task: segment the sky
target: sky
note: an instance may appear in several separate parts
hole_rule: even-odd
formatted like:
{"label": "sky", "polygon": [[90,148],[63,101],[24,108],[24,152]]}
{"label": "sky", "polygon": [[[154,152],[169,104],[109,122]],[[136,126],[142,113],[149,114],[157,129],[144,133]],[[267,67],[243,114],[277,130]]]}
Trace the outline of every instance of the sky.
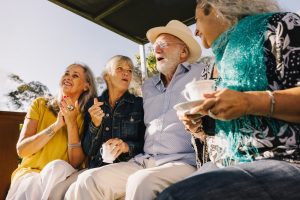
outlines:
{"label": "sky", "polygon": [[[135,55],[139,53],[139,45],[100,26],[46,0],[0,0],[0,57],[0,110],[7,110],[5,103],[6,99],[1,96],[11,90],[15,86],[11,81],[7,80],[7,75],[12,73],[18,75],[26,82],[35,81],[39,81],[48,87],[52,94],[57,94],[59,79],[67,66],[75,62],[82,62],[90,66],[95,75],[99,76],[107,60],[111,57],[118,54],[125,55],[133,59]],[[300,0],[278,0],[279,4],[284,10],[293,11],[300,11]],[[209,55],[211,51],[203,51],[205,55]],[[193,32],[196,26],[191,26]]]}

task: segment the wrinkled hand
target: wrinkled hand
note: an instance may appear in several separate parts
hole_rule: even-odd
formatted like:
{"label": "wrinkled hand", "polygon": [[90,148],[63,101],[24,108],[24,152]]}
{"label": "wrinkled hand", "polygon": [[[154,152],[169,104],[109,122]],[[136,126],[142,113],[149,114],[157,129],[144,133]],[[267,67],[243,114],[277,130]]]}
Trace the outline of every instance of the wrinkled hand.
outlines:
{"label": "wrinkled hand", "polygon": [[118,138],[114,138],[110,139],[105,143],[112,146],[114,146],[114,148],[112,152],[112,153],[114,156],[116,158],[123,153],[125,153],[129,152],[129,147],[127,143],[122,140]]}
{"label": "wrinkled hand", "polygon": [[94,102],[93,106],[91,106],[88,110],[89,113],[91,117],[91,119],[95,127],[99,127],[105,114],[103,111],[100,106],[103,105],[103,102],[99,102],[97,98],[94,98]]}
{"label": "wrinkled hand", "polygon": [[186,130],[191,133],[191,134],[197,138],[203,139],[204,135],[204,133],[203,131],[199,131],[199,127],[202,126],[202,121],[201,119],[202,115],[200,114],[186,114],[182,112],[178,111],[177,114],[179,118],[179,120],[181,120],[184,125]]}
{"label": "wrinkled hand", "polygon": [[246,93],[232,90],[228,89],[223,89],[215,92],[214,93],[206,94],[203,96],[206,98],[204,102],[200,104],[191,110],[191,113],[195,114],[198,113],[204,115],[208,115],[213,118],[221,120],[228,120],[235,119],[242,116],[246,115],[248,113],[249,103],[248,96]]}
{"label": "wrinkled hand", "polygon": [[[74,102],[76,103],[72,102],[72,101],[70,97],[65,96],[61,102],[60,106],[60,110],[63,116],[64,120],[67,125],[67,126],[74,123],[77,123],[77,117],[79,114],[79,108],[78,101]],[[69,105],[70,105],[74,106],[74,110],[70,110],[66,107]]]}
{"label": "wrinkled hand", "polygon": [[61,111],[60,110],[57,116],[57,119],[55,123],[55,125],[57,128],[58,129],[59,129],[65,125],[65,123],[63,115]]}

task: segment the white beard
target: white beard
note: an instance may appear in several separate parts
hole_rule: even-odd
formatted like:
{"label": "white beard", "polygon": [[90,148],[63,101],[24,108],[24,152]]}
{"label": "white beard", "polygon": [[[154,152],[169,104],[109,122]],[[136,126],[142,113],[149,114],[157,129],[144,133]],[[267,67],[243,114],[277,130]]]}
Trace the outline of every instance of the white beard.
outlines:
{"label": "white beard", "polygon": [[172,54],[168,54],[166,58],[160,62],[157,63],[157,70],[161,73],[166,76],[170,74],[170,73],[174,73],[178,65],[179,63],[180,65],[180,52],[178,49],[176,52],[175,50]]}

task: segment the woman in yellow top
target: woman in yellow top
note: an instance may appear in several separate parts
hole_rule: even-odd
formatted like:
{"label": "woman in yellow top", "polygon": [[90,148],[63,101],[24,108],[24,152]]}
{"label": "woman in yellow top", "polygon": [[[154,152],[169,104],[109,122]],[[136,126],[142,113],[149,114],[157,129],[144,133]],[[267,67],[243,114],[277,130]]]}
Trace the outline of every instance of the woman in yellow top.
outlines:
{"label": "woman in yellow top", "polygon": [[64,180],[79,167],[84,159],[84,154],[81,147],[80,138],[83,128],[83,113],[86,102],[97,95],[95,86],[94,77],[89,67],[83,64],[72,64],[67,68],[60,81],[60,93],[57,98],[38,98],[34,100],[27,113],[19,139],[17,143],[17,153],[23,159],[18,168],[13,172],[11,186],[6,199],[26,199],[30,200],[41,199],[47,199],[51,190],[55,184]]}

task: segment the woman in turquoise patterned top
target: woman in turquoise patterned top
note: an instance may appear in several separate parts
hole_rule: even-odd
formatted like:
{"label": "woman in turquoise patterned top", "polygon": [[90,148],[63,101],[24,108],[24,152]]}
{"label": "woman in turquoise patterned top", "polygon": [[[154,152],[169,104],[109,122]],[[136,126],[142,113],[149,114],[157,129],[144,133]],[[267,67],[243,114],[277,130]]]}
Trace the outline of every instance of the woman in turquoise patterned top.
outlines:
{"label": "woman in turquoise patterned top", "polygon": [[[217,91],[206,95],[206,100],[201,104],[195,107],[192,112],[196,114],[208,115],[215,119],[215,136],[200,137],[207,143],[207,150],[211,162],[203,165],[194,176],[171,187],[164,192],[158,199],[276,199],[300,199],[300,195],[297,191],[300,183],[300,87],[296,87],[300,80],[300,17],[293,13],[280,13],[276,1],[268,0],[198,0],[196,10],[196,35],[200,37],[204,47],[211,48],[215,56],[218,73],[218,78],[216,82]],[[201,131],[193,135],[205,136],[205,133]],[[191,123],[185,123],[187,129],[191,129]],[[181,196],[181,190],[185,195]]]}

